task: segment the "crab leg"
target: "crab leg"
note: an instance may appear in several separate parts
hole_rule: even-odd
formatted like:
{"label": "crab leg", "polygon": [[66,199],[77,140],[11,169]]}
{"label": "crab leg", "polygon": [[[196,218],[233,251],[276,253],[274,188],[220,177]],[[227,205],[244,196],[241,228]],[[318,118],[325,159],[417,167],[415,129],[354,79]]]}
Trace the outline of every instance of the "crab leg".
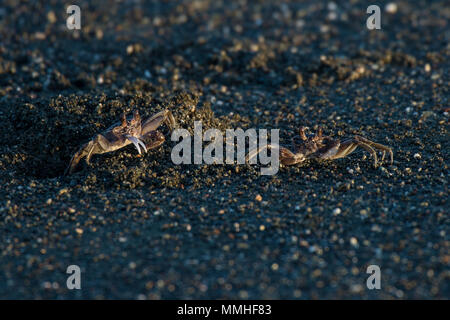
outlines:
{"label": "crab leg", "polygon": [[356,139],[374,148],[382,151],[382,159],[383,161],[386,153],[386,152],[389,153],[390,161],[392,165],[393,162],[393,154],[392,149],[388,147],[378,143],[376,143],[360,136],[355,136]]}
{"label": "crab leg", "polygon": [[86,157],[86,163],[90,164],[90,159],[94,154],[101,153],[105,150],[105,146],[107,146],[108,142],[103,136],[99,134],[92,140],[84,144],[73,156],[70,162],[68,167],[65,172],[65,175],[72,173],[79,162],[83,157]]}
{"label": "crab leg", "polygon": [[265,150],[270,150],[273,152],[279,152],[279,157],[281,164],[286,165],[291,165],[299,163],[304,161],[305,159],[304,155],[299,153],[300,154],[295,154],[289,150],[276,144],[269,144],[260,147],[252,151],[247,155],[246,160],[248,163],[255,157],[260,153]]}
{"label": "crab leg", "polygon": [[92,155],[92,151],[93,152],[95,147],[95,143],[92,143],[92,146],[90,148],[86,157],[86,162],[89,164],[90,159]]}
{"label": "crab leg", "polygon": [[246,162],[250,163],[250,161],[260,153],[266,149],[270,150],[272,149],[279,150],[280,148],[280,146],[275,144],[270,144],[268,145],[264,145],[249,152],[246,157]]}
{"label": "crab leg", "polygon": [[351,138],[342,142],[340,145],[338,150],[334,156],[330,157],[330,159],[336,159],[345,157],[351,153],[359,146],[361,147],[371,154],[374,160],[374,165],[376,168],[378,161],[376,152],[372,146],[362,141],[357,137],[354,138]]}
{"label": "crab leg", "polygon": [[74,170],[75,168],[78,164],[80,160],[88,154],[88,153],[87,149],[89,145],[89,143],[87,143],[81,147],[73,156],[65,172],[65,175],[71,174]]}
{"label": "crab leg", "polygon": [[378,163],[377,154],[375,150],[369,145],[363,142],[358,142],[358,146],[360,146],[364,149],[371,154],[374,160],[374,166],[376,167]]}

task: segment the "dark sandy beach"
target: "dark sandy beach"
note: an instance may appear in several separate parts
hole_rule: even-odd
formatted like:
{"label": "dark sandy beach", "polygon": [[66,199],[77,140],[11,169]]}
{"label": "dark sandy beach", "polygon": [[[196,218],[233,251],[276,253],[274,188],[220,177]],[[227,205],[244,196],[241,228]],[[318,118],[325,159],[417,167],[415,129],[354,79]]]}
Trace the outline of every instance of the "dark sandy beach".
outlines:
{"label": "dark sandy beach", "polygon": [[[447,1],[397,1],[386,10],[387,1],[381,1],[381,30],[366,29],[367,8],[374,1],[233,1],[211,0],[183,1],[76,1],[81,9],[81,30],[66,29],[66,5],[63,1],[28,1],[2,0],[0,10],[0,299],[446,299],[450,298],[449,179],[449,124],[450,8]],[[137,108],[145,118],[165,108],[172,111],[180,127],[192,129],[194,121],[201,120],[204,128],[280,129],[280,142],[287,146],[300,124],[315,130],[321,126],[326,134],[338,139],[359,135],[393,148],[395,163],[374,168],[371,155],[361,149],[342,159],[321,163],[314,161],[283,168],[274,176],[262,176],[258,165],[174,165],[171,160],[172,141],[167,126],[161,126],[167,142],[140,157],[132,145],[111,153],[93,156],[89,166],[83,160],[73,175],[63,176],[71,157],[83,143],[115,122],[124,111],[130,114]],[[66,289],[66,267],[75,264],[82,268],[82,290]],[[368,265],[381,267],[381,290],[369,290],[366,286]]]}

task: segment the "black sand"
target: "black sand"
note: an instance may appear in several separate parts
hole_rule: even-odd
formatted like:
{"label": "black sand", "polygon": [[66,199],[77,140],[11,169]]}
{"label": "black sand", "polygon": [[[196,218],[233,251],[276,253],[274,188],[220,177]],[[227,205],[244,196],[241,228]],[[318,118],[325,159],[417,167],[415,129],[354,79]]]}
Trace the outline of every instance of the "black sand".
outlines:
{"label": "black sand", "polygon": [[[450,9],[446,1],[397,1],[398,11],[389,13],[384,10],[385,1],[378,1],[382,9],[382,30],[369,31],[366,27],[366,9],[373,1],[339,1],[336,8],[326,2],[248,1],[208,0],[141,4],[112,1],[77,1],[82,10],[82,31],[67,31],[65,8],[62,1],[23,2],[4,0],[0,8],[0,129],[0,298],[147,298],[151,299],[196,298],[290,298],[402,298],[449,299],[449,234],[448,197],[449,27]],[[88,139],[117,120],[122,111],[130,112],[137,107],[145,117],[165,108],[171,109],[183,128],[192,128],[193,120],[203,120],[203,127],[280,129],[282,142],[287,144],[298,126],[323,127],[325,133],[338,138],[358,134],[394,148],[394,164],[375,169],[367,152],[356,152],[342,160],[283,168],[274,176],[261,176],[259,167],[223,165],[174,165],[169,157],[173,145],[165,128],[166,144],[140,157],[132,146],[110,154],[94,156],[90,167],[82,161],[76,173],[66,178],[62,175],[73,153]],[[66,267],[75,263],[82,268],[82,290],[69,291],[66,287]],[[373,263],[382,267],[382,290],[366,289],[366,268]]]}

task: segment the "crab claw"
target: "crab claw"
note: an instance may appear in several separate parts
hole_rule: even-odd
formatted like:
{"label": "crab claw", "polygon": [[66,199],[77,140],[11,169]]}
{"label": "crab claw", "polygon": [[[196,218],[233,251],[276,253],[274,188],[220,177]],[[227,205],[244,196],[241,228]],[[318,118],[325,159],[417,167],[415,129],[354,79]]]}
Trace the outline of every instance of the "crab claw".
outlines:
{"label": "crab claw", "polygon": [[320,139],[322,137],[322,133],[323,133],[322,127],[319,126],[318,129],[317,135]]}
{"label": "crab claw", "polygon": [[142,141],[137,138],[133,136],[127,135],[126,138],[130,140],[133,143],[137,150],[140,155],[141,153],[141,149],[140,147],[141,145],[145,152],[147,152],[147,149],[145,145]]}
{"label": "crab claw", "polygon": [[133,143],[137,150],[140,155],[141,153],[141,152],[139,144],[137,138],[131,136],[127,138]]}
{"label": "crab claw", "polygon": [[138,139],[136,139],[140,145],[141,145],[145,152],[147,152],[147,149],[145,144],[142,140]]}

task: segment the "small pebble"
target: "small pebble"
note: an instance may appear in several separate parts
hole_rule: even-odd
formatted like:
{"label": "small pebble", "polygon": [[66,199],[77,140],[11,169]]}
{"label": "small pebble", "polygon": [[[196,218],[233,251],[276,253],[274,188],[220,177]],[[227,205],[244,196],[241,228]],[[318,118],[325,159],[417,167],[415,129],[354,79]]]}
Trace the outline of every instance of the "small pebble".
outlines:
{"label": "small pebble", "polygon": [[127,45],[126,51],[128,55],[131,55],[132,54],[134,50],[133,45],[129,45],[128,47]]}
{"label": "small pebble", "polygon": [[60,195],[62,195],[68,192],[68,189],[66,188],[62,188],[64,189],[60,189],[58,193]]}
{"label": "small pebble", "polygon": [[398,7],[396,3],[392,2],[390,3],[388,3],[385,7],[386,12],[387,12],[391,14],[393,14],[397,12]]}

